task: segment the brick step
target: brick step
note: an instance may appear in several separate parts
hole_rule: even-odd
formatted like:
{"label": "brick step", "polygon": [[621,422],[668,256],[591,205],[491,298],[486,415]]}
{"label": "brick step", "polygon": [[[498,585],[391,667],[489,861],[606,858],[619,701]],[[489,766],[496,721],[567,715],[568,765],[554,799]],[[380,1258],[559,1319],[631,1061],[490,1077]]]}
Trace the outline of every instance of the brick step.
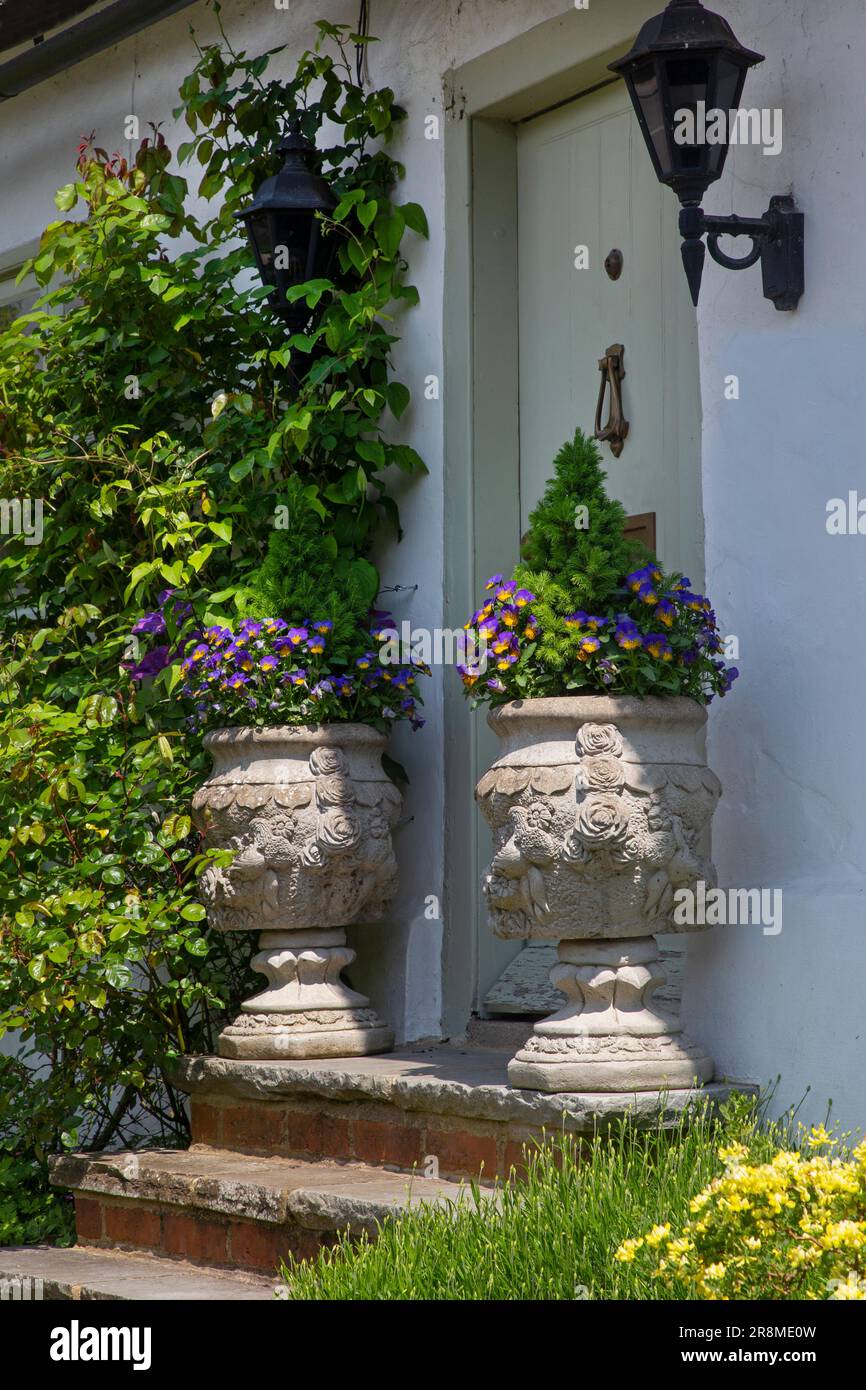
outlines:
{"label": "brick step", "polygon": [[251,1155],[195,1145],[190,1149],[60,1156],[52,1162],[51,1183],[74,1192],[78,1241],[88,1247],[146,1250],[216,1268],[225,1267],[274,1273],[288,1253],[308,1259],[336,1240],[340,1232],[376,1234],[378,1224],[421,1203],[465,1200],[469,1192],[458,1184],[393,1173],[374,1167]]}
{"label": "brick step", "polygon": [[215,1148],[269,1155],[370,1164],[450,1179],[506,1177],[524,1169],[525,1148],[563,1131],[579,1139],[628,1112],[647,1125],[673,1125],[684,1109],[703,1096],[715,1103],[731,1094],[732,1086],[714,1083],[698,1092],[650,1092],[627,1095],[549,1094],[511,1088],[507,1082],[508,1051],[475,1046],[429,1045],[375,1057],[271,1062],[248,1062],[209,1057],[182,1058],[174,1077],[180,1088],[190,1094],[193,1141]]}
{"label": "brick step", "polygon": [[174,1259],[86,1247],[59,1248],[46,1247],[10,1247],[0,1250],[0,1292],[5,1299],[26,1301],[35,1300],[109,1301],[113,1300],[158,1301],[274,1301],[276,1284],[273,1278],[202,1268]]}

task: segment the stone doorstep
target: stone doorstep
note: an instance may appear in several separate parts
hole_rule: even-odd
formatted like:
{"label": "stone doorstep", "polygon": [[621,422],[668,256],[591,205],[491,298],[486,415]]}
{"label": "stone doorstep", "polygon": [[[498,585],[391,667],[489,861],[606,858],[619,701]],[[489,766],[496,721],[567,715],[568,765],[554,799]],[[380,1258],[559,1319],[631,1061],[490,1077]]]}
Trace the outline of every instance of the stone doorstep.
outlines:
{"label": "stone doorstep", "polygon": [[511,1053],[487,1048],[465,1048],[437,1044],[373,1056],[285,1061],[241,1061],[205,1056],[180,1058],[172,1077],[179,1088],[195,1098],[245,1100],[270,1102],[305,1096],[337,1101],[377,1101],[399,1110],[520,1125],[535,1129],[591,1134],[599,1126],[629,1113],[646,1126],[673,1126],[683,1111],[704,1099],[716,1105],[736,1090],[756,1091],[754,1084],[722,1080],[691,1090],[614,1093],[549,1093],[511,1088],[507,1081],[507,1066]]}
{"label": "stone doorstep", "polygon": [[443,1177],[492,1179],[523,1168],[524,1146],[563,1132],[578,1138],[631,1113],[641,1125],[672,1127],[686,1109],[704,1101],[717,1106],[736,1089],[755,1090],[753,1086],[717,1082],[696,1090],[621,1094],[555,1094],[513,1089],[507,1084],[506,1069],[510,1054],[484,1048],[429,1045],[382,1056],[312,1061],[244,1062],[210,1057],[184,1058],[175,1072],[179,1087],[191,1094],[193,1141],[216,1148],[325,1158],[424,1171],[431,1157]]}
{"label": "stone doorstep", "polygon": [[469,1189],[457,1184],[402,1175],[360,1165],[325,1164],[210,1150],[197,1146],[189,1150],[61,1156],[52,1162],[51,1183],[74,1190],[79,1241],[84,1245],[142,1248],[212,1266],[225,1266],[273,1272],[289,1252],[300,1258],[312,1258],[322,1246],[334,1243],[339,1232],[375,1234],[379,1224],[419,1204],[469,1199]]}
{"label": "stone doorstep", "polygon": [[276,1280],[255,1274],[208,1269],[153,1254],[144,1255],[85,1247],[8,1247],[0,1250],[0,1285],[12,1286],[6,1297],[31,1301],[39,1293],[45,1301],[274,1301]]}

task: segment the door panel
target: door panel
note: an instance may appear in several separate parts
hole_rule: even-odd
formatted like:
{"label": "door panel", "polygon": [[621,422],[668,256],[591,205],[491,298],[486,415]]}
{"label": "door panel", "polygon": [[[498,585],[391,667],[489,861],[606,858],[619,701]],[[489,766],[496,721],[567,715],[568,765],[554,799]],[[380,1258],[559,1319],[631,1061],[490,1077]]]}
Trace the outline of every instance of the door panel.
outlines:
{"label": "door panel", "polygon": [[[618,460],[606,444],[600,446],[610,491],[634,518],[654,512],[657,553],[668,568],[682,570],[700,587],[704,562],[699,463],[700,405],[695,318],[679,256],[676,198],[657,183],[623,84],[619,83],[521,126],[517,138],[518,196],[520,527],[522,533],[551,473],[554,455],[577,426],[592,435],[600,377],[597,361],[614,342],[624,344],[623,405],[631,427]],[[482,921],[479,937],[479,1003],[521,947],[496,940]],[[479,739],[479,774],[495,755],[495,741],[485,728]],[[622,251],[623,267],[619,280],[611,281],[602,264],[613,247]],[[488,862],[491,842],[485,827],[479,841],[480,870]],[[575,248],[588,247],[588,268],[575,269]]]}
{"label": "door panel", "polygon": [[[683,568],[698,584],[702,559],[700,484],[697,462],[700,417],[695,320],[679,258],[676,199],[657,183],[623,85],[618,85],[524,126],[518,138],[521,517],[523,527],[549,476],[555,451],[577,426],[592,434],[599,381],[598,360],[613,342],[625,344],[623,398],[630,429],[619,459],[601,445],[609,488],[630,514],[656,512],[659,555],[669,567]],[[623,274],[613,282],[604,269],[604,258],[614,246],[623,253]],[[574,269],[576,246],[588,247],[589,268]]]}

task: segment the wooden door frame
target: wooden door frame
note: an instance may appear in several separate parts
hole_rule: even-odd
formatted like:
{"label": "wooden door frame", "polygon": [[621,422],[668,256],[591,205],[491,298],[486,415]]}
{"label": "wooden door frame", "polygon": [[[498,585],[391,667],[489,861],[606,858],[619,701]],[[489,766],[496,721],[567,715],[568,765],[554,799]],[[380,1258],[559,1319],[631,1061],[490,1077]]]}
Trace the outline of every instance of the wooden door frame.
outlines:
{"label": "wooden door frame", "polygon": [[[459,627],[475,606],[480,587],[497,565],[504,569],[517,555],[506,555],[496,534],[516,538],[519,533],[517,134],[520,123],[585,95],[612,80],[606,64],[626,50],[642,22],[658,8],[658,0],[619,0],[571,10],[444,74],[445,267],[443,300],[445,552],[445,623]],[[477,821],[473,798],[478,714],[469,717],[457,679],[445,682],[445,926],[442,969],[444,1035],[460,1036],[475,1004],[478,968],[473,926],[481,891],[477,879]],[[491,525],[491,505],[495,498],[495,525]]]}

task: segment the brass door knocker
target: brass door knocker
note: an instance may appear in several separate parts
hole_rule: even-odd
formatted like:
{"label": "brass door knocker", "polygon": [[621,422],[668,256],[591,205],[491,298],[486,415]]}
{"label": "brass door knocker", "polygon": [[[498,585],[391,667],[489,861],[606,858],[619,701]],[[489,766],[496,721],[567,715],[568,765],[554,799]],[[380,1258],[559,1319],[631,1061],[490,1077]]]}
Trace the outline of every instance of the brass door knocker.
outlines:
{"label": "brass door knocker", "polygon": [[[595,420],[595,439],[609,443],[612,452],[616,458],[621,454],[629,429],[629,423],[624,417],[622,404],[621,383],[625,375],[623,362],[624,348],[622,344],[613,344],[607,349],[604,357],[598,361],[601,378]],[[601,421],[606,390],[609,386],[610,394],[607,424],[602,428]]]}

